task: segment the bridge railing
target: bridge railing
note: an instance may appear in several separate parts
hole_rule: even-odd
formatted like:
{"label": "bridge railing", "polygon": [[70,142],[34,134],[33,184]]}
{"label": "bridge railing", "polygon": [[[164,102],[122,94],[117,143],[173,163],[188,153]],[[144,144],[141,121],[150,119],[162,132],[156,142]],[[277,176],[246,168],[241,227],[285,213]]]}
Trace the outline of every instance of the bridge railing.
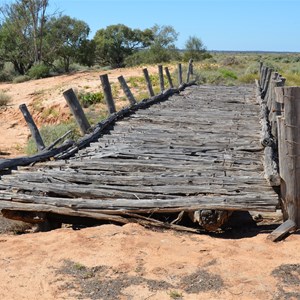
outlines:
{"label": "bridge railing", "polygon": [[284,220],[285,222],[271,234],[271,240],[277,240],[281,238],[289,232],[300,227],[300,87],[293,87],[285,86],[285,78],[270,68],[266,67],[260,64],[260,78],[258,85],[262,110],[262,128],[263,144],[270,148],[269,153],[269,157],[264,160],[271,160],[273,169],[278,168],[279,180],[274,179],[275,185],[280,185],[280,197]]}

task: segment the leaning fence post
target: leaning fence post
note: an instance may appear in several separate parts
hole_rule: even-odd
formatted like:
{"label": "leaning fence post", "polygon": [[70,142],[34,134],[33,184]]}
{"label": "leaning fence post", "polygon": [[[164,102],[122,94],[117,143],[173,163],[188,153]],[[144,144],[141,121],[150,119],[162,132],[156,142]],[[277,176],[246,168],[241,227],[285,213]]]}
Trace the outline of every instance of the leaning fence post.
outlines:
{"label": "leaning fence post", "polygon": [[150,98],[151,97],[155,96],[155,94],[153,90],[151,81],[149,75],[147,68],[144,68],[143,71],[145,79],[147,84],[147,88],[149,93]]}
{"label": "leaning fence post", "polygon": [[108,75],[106,74],[102,75],[100,75],[100,78],[104,94],[104,97],[107,104],[109,113],[112,114],[116,112],[115,104],[113,98],[111,90],[111,87],[108,79]]}
{"label": "leaning fence post", "polygon": [[173,88],[174,87],[173,84],[172,80],[168,67],[165,67],[165,71],[169,84],[170,88]]}
{"label": "leaning fence post", "polygon": [[164,85],[164,80],[163,71],[163,67],[162,65],[158,65],[159,78],[160,84],[160,89],[161,93],[163,93],[165,88]]}
{"label": "leaning fence post", "polygon": [[63,95],[72,113],[73,114],[82,134],[86,134],[89,130],[91,127],[86,117],[77,97],[73,89],[71,88],[63,93]]}
{"label": "leaning fence post", "polygon": [[190,77],[190,75],[193,75],[193,67],[192,62],[193,64],[193,59],[190,59],[189,61],[187,73],[187,78],[186,83],[189,83]]}
{"label": "leaning fence post", "polygon": [[30,113],[27,108],[26,104],[21,104],[19,107],[29,128],[33,138],[37,146],[37,148],[39,152],[43,150],[45,147],[45,146],[39,131]]}
{"label": "leaning fence post", "polygon": [[183,81],[182,76],[182,66],[180,62],[178,65],[178,86],[180,86],[181,85]]}
{"label": "leaning fence post", "polygon": [[136,100],[133,95],[125,80],[123,76],[122,75],[118,77],[118,80],[125,94],[131,105],[132,105],[136,104]]}

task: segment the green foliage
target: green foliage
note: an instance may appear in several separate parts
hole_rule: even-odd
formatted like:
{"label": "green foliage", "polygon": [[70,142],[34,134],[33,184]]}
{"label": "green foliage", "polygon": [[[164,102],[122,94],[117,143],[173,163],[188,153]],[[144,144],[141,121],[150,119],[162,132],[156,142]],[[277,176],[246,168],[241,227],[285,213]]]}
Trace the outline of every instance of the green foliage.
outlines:
{"label": "green foliage", "polygon": [[16,76],[16,72],[15,72],[13,64],[9,62],[7,62],[2,65],[2,69],[0,71],[0,82],[8,82],[13,80],[14,76]]}
{"label": "green foliage", "polygon": [[9,95],[1,91],[0,92],[0,107],[2,106],[6,106],[10,100],[11,98]]}
{"label": "green foliage", "polygon": [[[65,72],[69,72],[69,68],[72,61],[79,58],[83,60],[83,61],[92,59],[89,57],[84,57],[81,51],[84,49],[91,52],[92,48],[86,41],[91,28],[84,22],[68,16],[61,16],[58,18],[51,18],[46,24],[46,32],[45,41],[47,49],[49,54],[48,59],[50,61],[58,58],[62,61],[64,68]],[[52,57],[49,55],[52,54]]]}
{"label": "green foliage", "polygon": [[186,42],[185,45],[185,50],[183,57],[184,61],[189,61],[189,59],[193,59],[193,61],[199,61],[213,57],[206,51],[206,50],[204,45],[200,38],[199,38],[195,36],[190,36]]}
{"label": "green foliage", "polygon": [[236,74],[232,71],[227,69],[220,69],[219,71],[222,75],[225,78],[236,79],[238,78]]}
{"label": "green foliage", "polygon": [[90,92],[84,92],[82,91],[78,93],[78,98],[81,104],[84,108],[86,108],[90,106],[95,104],[100,103],[104,100],[104,96],[102,92],[98,92],[94,93]]}
{"label": "green foliage", "polygon": [[[79,138],[80,134],[75,124],[76,123],[61,123],[63,124],[55,125],[46,125],[41,127],[40,129],[40,133],[44,142],[46,146],[48,146],[57,139],[67,132],[67,131],[72,130],[72,132],[67,138],[69,139],[76,140]],[[26,148],[26,153],[29,155],[35,154],[37,151],[37,149],[34,141],[31,137],[28,141]]]}
{"label": "green foliage", "polygon": [[37,79],[44,78],[48,77],[50,73],[50,68],[44,64],[40,63],[42,64],[36,64],[30,68],[28,72],[28,76],[33,79]]}
{"label": "green foliage", "polygon": [[113,67],[123,67],[126,58],[134,53],[139,49],[147,47],[150,43],[153,38],[151,30],[147,29],[143,31],[136,29],[132,29],[122,24],[118,24],[109,26],[104,29],[97,30],[94,40],[96,47],[96,61],[101,65],[109,65]]}

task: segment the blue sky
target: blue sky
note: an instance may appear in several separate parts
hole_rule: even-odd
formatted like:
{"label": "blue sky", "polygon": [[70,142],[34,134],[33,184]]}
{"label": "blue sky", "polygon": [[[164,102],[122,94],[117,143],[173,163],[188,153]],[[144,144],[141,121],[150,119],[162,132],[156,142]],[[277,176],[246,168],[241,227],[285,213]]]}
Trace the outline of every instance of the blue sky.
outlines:
{"label": "blue sky", "polygon": [[300,52],[300,0],[122,0],[50,0],[51,10],[56,9],[69,16],[85,21],[91,28],[91,37],[93,37],[97,30],[113,24],[121,23],[133,28],[145,29],[155,24],[164,25],[172,25],[179,34],[176,46],[182,49],[189,36],[196,36],[202,39],[208,50],[236,50],[291,51]]}

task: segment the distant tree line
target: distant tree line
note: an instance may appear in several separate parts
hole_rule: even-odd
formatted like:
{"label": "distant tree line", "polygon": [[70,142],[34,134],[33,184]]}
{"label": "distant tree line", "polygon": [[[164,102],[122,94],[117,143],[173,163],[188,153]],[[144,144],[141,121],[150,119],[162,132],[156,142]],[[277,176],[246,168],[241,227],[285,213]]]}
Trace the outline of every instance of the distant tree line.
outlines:
{"label": "distant tree line", "polygon": [[96,64],[103,66],[118,67],[131,66],[144,63],[153,63],[168,62],[172,60],[187,59],[201,60],[210,57],[199,37],[190,37],[186,43],[186,50],[183,54],[175,48],[175,44],[178,34],[172,26],[162,26],[156,25],[144,30],[130,28],[122,24],[112,25],[97,31],[93,39],[88,39],[90,31],[88,24],[83,21],[61,14],[51,15],[46,12],[49,5],[49,0],[17,0],[12,3],[1,6],[0,10],[2,18],[0,25],[0,71],[5,62],[10,62],[13,66],[15,72],[21,75],[37,73],[40,77],[46,76],[50,69],[59,72],[69,72],[71,63],[76,63],[90,67]]}

